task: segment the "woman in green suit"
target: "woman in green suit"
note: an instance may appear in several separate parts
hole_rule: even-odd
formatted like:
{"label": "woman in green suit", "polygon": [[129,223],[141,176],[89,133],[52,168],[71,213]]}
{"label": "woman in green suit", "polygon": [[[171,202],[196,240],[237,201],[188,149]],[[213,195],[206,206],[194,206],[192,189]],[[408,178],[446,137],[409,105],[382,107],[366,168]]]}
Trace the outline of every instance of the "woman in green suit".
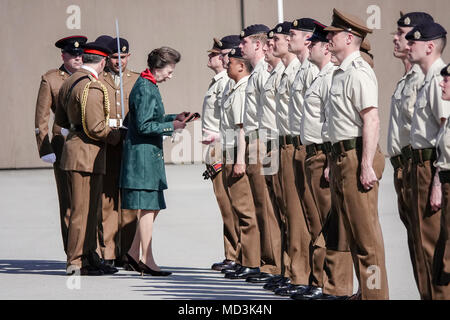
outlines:
{"label": "woman in green suit", "polygon": [[[177,115],[173,114],[166,115],[159,90],[157,84],[171,78],[176,64],[180,61],[180,54],[172,48],[164,47],[153,50],[148,56],[148,67],[137,80],[129,96],[128,130],[124,145],[120,184],[122,191],[122,209],[134,210],[138,216],[138,224],[133,243],[127,255],[130,264],[136,271],[157,276],[166,276],[172,274],[160,270],[154,260],[152,252],[152,233],[154,220],[161,209],[166,208],[163,192],[167,187],[163,154],[163,136],[168,136],[178,129],[183,129],[186,125],[183,121],[188,113],[184,112]],[[139,260],[140,247],[142,251],[142,256]]]}

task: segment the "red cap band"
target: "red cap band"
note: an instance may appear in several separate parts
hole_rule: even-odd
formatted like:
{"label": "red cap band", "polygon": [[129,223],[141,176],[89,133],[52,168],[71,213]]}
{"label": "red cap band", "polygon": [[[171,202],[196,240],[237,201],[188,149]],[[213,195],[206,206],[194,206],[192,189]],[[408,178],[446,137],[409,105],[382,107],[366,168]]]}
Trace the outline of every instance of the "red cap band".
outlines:
{"label": "red cap band", "polygon": [[106,57],[109,55],[101,51],[93,49],[86,49],[85,48],[84,53],[93,54],[94,54]]}

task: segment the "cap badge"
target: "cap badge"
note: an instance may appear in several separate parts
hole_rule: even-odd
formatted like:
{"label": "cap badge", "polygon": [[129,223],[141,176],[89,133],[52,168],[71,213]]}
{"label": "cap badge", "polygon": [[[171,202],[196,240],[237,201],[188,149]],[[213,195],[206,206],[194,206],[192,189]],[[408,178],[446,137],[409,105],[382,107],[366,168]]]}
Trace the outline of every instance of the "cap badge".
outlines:
{"label": "cap badge", "polygon": [[293,26],[296,27],[298,26],[298,20],[294,20],[293,22]]}
{"label": "cap badge", "polygon": [[421,33],[418,31],[417,30],[414,34],[414,39],[418,40],[419,39],[421,38]]}
{"label": "cap badge", "polygon": [[230,52],[231,55],[234,55],[236,51],[235,49],[232,49]]}
{"label": "cap badge", "polygon": [[406,25],[410,25],[411,21],[409,17],[406,17],[404,20],[404,24]]}
{"label": "cap badge", "polygon": [[217,44],[220,48],[223,47],[223,43],[219,40],[217,40]]}
{"label": "cap badge", "polygon": [[125,52],[127,49],[127,47],[125,46],[122,47],[122,52]]}
{"label": "cap badge", "polygon": [[282,26],[280,26],[277,28],[277,32],[280,33],[282,32]]}
{"label": "cap badge", "polygon": [[245,31],[241,31],[240,36],[243,37],[245,36]]}
{"label": "cap badge", "polygon": [[79,47],[79,43],[77,42],[78,41],[74,42],[74,47],[77,48]]}
{"label": "cap badge", "polygon": [[447,68],[447,73],[450,74],[450,64]]}
{"label": "cap badge", "polygon": [[274,34],[273,30],[272,32],[271,30],[268,35],[270,37],[268,38],[273,38]]}

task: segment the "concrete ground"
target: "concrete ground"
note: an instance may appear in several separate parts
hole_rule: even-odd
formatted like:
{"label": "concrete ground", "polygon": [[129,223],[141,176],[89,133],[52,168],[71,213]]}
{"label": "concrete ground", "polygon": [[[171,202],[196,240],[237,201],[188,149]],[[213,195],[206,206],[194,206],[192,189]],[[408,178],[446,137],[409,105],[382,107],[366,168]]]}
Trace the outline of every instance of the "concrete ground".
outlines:
{"label": "concrete ground", "polygon": [[[156,220],[153,245],[157,263],[165,270],[172,271],[173,275],[167,278],[146,276],[142,277],[138,273],[122,271],[112,276],[74,278],[65,275],[65,259],[60,232],[56,191],[52,169],[0,171],[0,254],[0,299],[172,299],[289,299],[276,296],[263,289],[261,285],[252,285],[240,280],[226,280],[219,272],[209,270],[211,264],[223,259],[222,223],[210,182],[202,179],[203,165],[167,165],[166,170],[170,189],[165,194],[168,209],[163,211]],[[387,160],[383,178],[381,182],[379,200],[379,214],[384,237],[390,294],[391,299],[419,299],[414,281],[406,243],[406,232],[398,216],[395,192],[392,181],[392,168]]]}

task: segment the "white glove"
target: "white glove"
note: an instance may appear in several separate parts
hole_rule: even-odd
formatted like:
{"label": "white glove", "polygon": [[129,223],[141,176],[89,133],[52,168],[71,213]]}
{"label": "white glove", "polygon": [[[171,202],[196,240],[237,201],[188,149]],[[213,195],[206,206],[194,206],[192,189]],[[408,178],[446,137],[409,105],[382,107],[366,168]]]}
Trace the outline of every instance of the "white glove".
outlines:
{"label": "white glove", "polygon": [[69,130],[65,128],[61,128],[61,133],[64,137],[68,137],[66,136],[68,135],[70,131]]}
{"label": "white glove", "polygon": [[55,153],[52,153],[45,155],[40,158],[45,162],[53,164],[56,160],[56,156]]}

